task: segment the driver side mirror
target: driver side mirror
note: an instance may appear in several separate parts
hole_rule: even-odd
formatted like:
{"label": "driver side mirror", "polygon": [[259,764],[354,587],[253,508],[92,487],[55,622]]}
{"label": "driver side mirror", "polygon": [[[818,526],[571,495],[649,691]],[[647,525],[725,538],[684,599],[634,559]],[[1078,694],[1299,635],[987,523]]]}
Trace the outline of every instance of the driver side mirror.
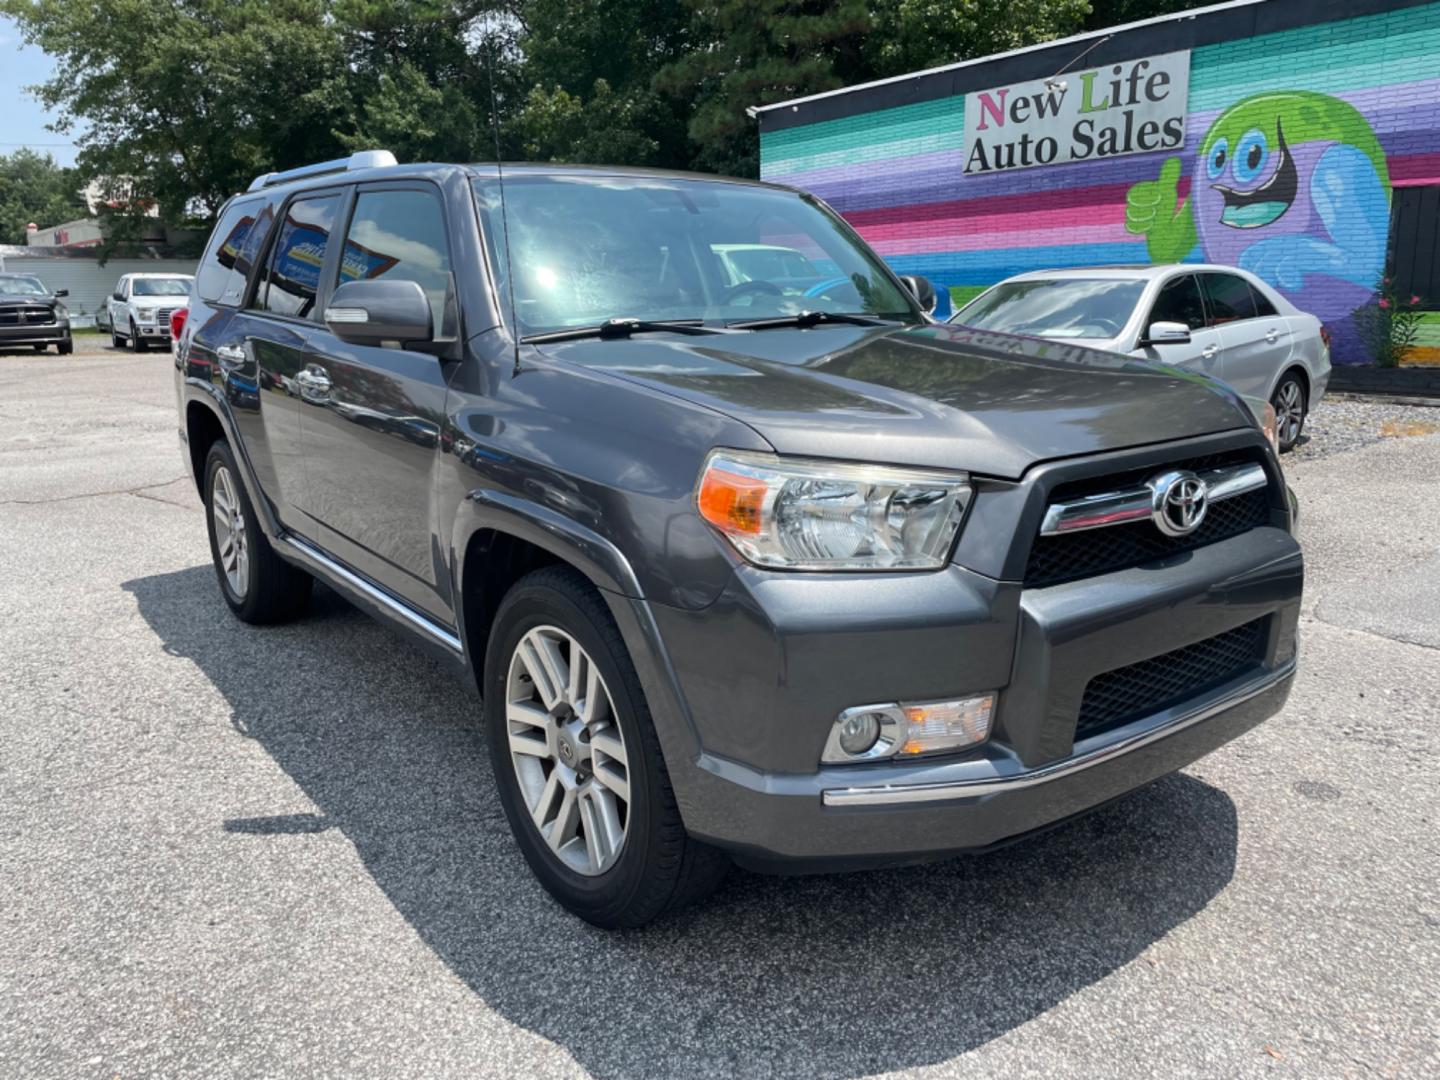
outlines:
{"label": "driver side mirror", "polygon": [[61,298],[70,296],[68,289],[62,289],[55,290],[53,295]]}
{"label": "driver side mirror", "polygon": [[433,338],[433,324],[430,303],[420,283],[411,281],[359,280],[342,284],[333,293],[323,313],[327,327],[342,341],[360,345],[379,345],[386,341],[407,344],[430,342]]}
{"label": "driver side mirror", "polygon": [[118,301],[123,301],[123,297],[121,291],[117,291],[112,294],[112,298]]}
{"label": "driver side mirror", "polygon": [[926,314],[933,314],[937,306],[938,300],[934,285],[924,276],[906,275],[899,278],[919,303]]}
{"label": "driver side mirror", "polygon": [[1187,344],[1191,341],[1190,331],[1187,325],[1179,322],[1158,321],[1151,324],[1139,344],[1143,346]]}

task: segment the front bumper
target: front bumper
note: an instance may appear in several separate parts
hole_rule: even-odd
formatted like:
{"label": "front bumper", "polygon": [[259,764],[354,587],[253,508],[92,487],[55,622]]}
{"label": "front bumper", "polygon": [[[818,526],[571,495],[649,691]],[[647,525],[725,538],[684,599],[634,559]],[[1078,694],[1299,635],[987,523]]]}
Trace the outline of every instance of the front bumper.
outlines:
{"label": "front bumper", "polygon": [[72,337],[69,324],[0,326],[0,347],[15,345],[46,343],[50,344],[68,341]]}
{"label": "front bumper", "polygon": [[[687,829],[757,868],[801,872],[912,862],[996,846],[1082,812],[1177,770],[1254,726],[1284,705],[1292,679],[1303,568],[1299,548],[1288,531],[1268,526],[1155,564],[1041,589],[995,581],[956,566],[933,575],[776,575],[743,569],[714,606],[697,614],[651,606],[700,750],[693,759],[669,764]],[[842,708],[873,701],[955,698],[999,689],[995,732],[981,749],[957,756],[816,768],[829,725]],[[1189,646],[1263,619],[1263,649],[1253,666],[1219,686],[1097,735],[1076,737],[1076,725],[1085,688],[1094,676]]]}

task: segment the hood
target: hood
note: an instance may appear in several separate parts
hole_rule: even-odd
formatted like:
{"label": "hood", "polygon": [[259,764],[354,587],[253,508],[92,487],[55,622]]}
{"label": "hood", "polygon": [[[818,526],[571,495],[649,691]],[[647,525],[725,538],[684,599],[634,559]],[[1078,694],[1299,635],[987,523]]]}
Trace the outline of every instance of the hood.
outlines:
{"label": "hood", "polygon": [[540,346],[546,355],[596,368],[722,412],[754,428],[779,453],[955,469],[1014,479],[1040,461],[1114,450],[1252,426],[1244,407],[1226,386],[1208,377],[1117,354],[1063,343],[947,325],[912,327],[825,326],[807,330],[778,329],[712,336],[649,335],[623,340],[585,340]]}
{"label": "hood", "polygon": [[51,296],[38,296],[28,293],[9,293],[0,288],[0,303],[7,304],[32,304],[52,308],[60,306],[61,302],[60,298]]}

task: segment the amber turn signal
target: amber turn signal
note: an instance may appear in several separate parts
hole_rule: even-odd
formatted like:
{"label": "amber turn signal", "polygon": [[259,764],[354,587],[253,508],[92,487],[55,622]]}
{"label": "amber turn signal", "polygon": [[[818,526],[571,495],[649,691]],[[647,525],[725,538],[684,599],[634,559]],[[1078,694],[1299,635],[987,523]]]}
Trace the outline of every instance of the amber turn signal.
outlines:
{"label": "amber turn signal", "polygon": [[732,473],[719,468],[710,468],[704,475],[697,498],[699,512],[706,521],[723,532],[733,535],[758,535],[762,530],[762,513],[767,492],[769,488],[765,481]]}

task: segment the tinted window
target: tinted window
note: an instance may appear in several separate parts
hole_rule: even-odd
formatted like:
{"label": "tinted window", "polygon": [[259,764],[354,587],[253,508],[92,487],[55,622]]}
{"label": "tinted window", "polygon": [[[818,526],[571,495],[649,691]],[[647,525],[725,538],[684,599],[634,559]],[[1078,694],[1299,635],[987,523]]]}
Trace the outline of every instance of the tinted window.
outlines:
{"label": "tinted window", "polygon": [[[476,181],[484,231],[501,296],[511,293],[523,334],[599,323],[614,316],[722,322],[749,320],[810,310],[875,314],[910,321],[917,319],[913,301],[894,283],[876,256],[856,242],[843,223],[800,194],[731,183],[657,177],[639,179],[572,174],[507,178],[504,185],[505,213],[501,216],[498,184]],[[738,282],[725,254],[763,249],[779,256],[767,265],[744,269],[756,277]],[[516,271],[507,282],[511,261]]]}
{"label": "tinted window", "polygon": [[[196,280],[197,295],[203,300],[214,303],[238,304],[244,292],[244,285],[257,248],[262,241],[268,220],[262,199],[233,202],[224,210],[212,236],[210,245],[198,268]],[[257,228],[257,215],[262,216],[262,227]]]}
{"label": "tinted window", "polygon": [[1214,326],[1256,317],[1257,313],[1253,295],[1248,284],[1244,279],[1228,274],[1208,273],[1202,275],[1210,310],[1210,325]]}
{"label": "tinted window", "polygon": [[1164,284],[1155,302],[1147,325],[1156,322],[1174,322],[1183,324],[1193,330],[1202,328],[1205,323],[1205,315],[1199,285],[1194,275],[1183,275]]}
{"label": "tinted window", "polygon": [[338,194],[296,199],[288,205],[253,305],[260,310],[293,317],[319,319],[315,304],[319,281],[339,200]]}
{"label": "tinted window", "polygon": [[968,305],[952,320],[985,330],[1059,338],[1107,339],[1118,335],[1129,320],[1145,287],[1145,281],[1113,278],[1059,278],[1055,279],[1031,279],[1001,283]]}
{"label": "tinted window", "polygon": [[447,236],[441,203],[435,194],[414,190],[364,191],[357,197],[341,259],[339,278],[341,283],[365,279],[379,279],[418,282],[430,300],[435,334],[441,336],[450,268]]}

